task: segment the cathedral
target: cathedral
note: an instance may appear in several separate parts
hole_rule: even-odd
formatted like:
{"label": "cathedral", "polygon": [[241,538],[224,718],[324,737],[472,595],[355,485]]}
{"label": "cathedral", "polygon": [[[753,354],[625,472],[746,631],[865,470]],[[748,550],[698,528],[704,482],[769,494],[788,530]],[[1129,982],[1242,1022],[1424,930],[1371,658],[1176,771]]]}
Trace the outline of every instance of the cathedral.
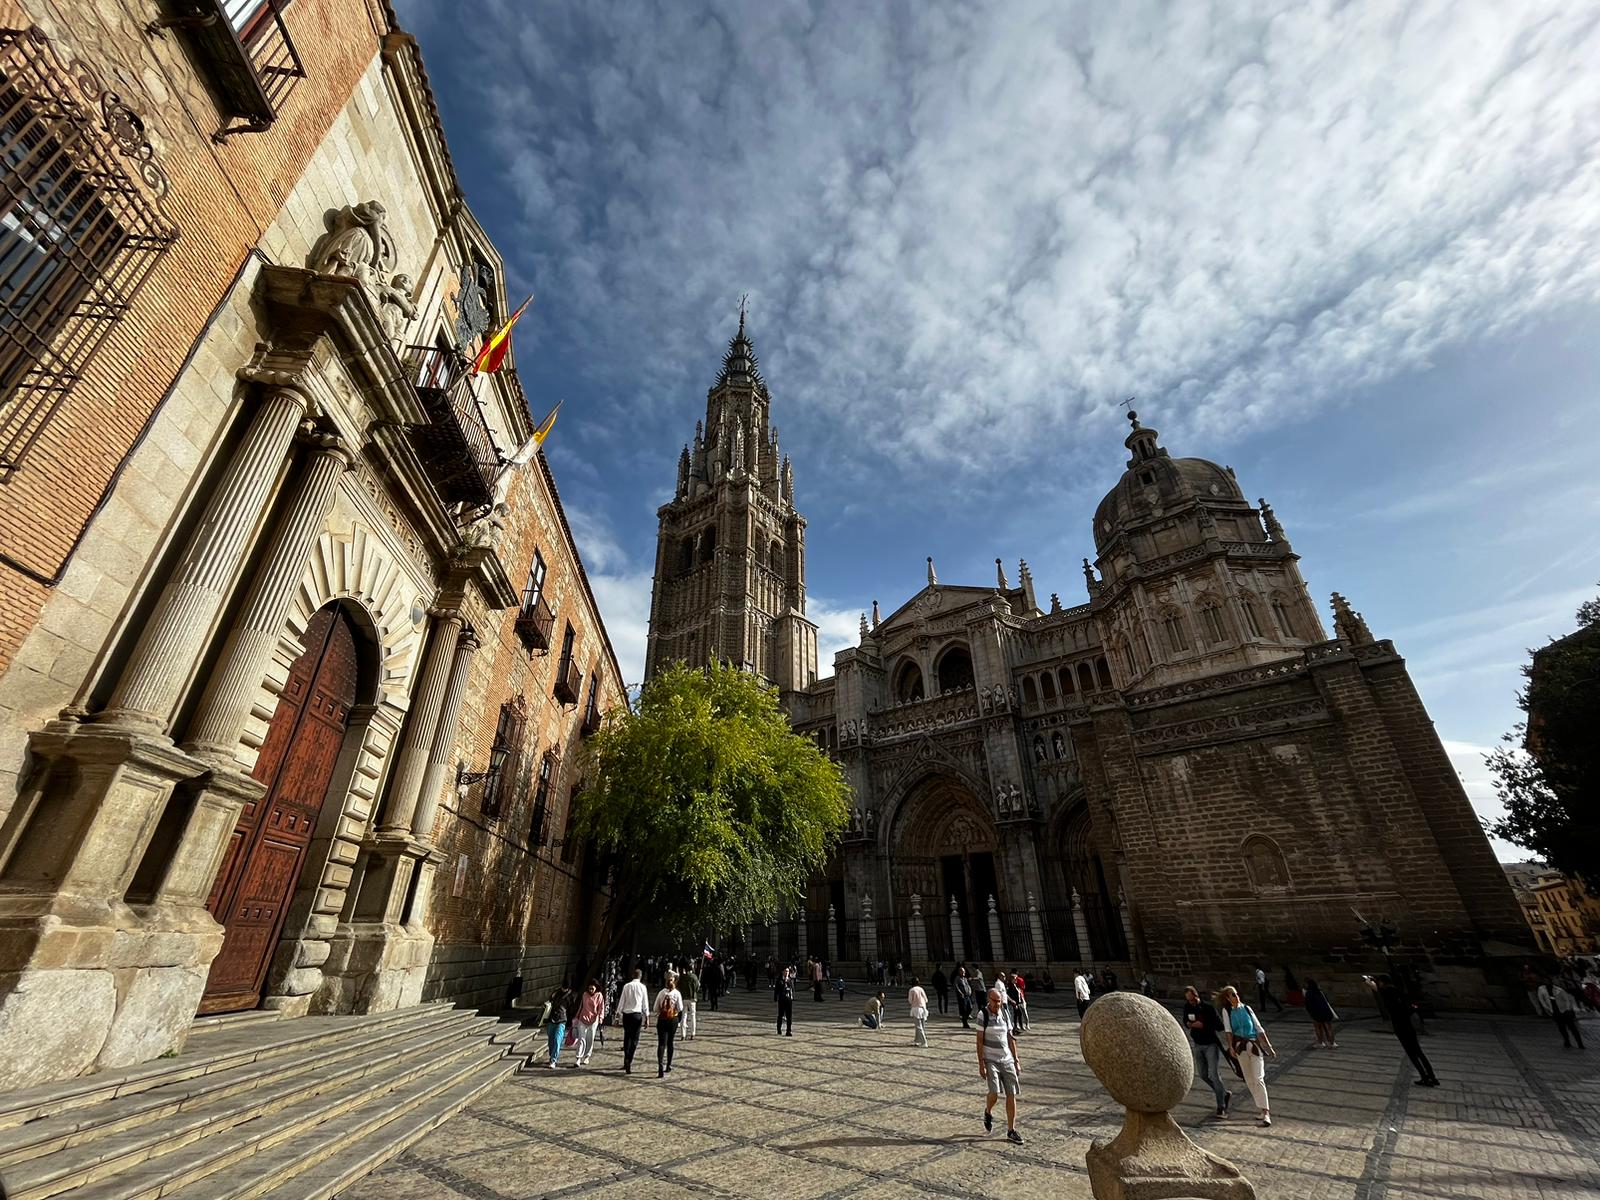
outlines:
{"label": "cathedral", "polygon": [[850,825],[827,873],[813,882],[802,913],[744,935],[757,953],[818,954],[836,961],[1019,962],[1063,972],[1088,963],[1153,975],[1164,988],[1248,979],[1256,966],[1320,980],[1355,999],[1361,975],[1395,963],[1417,972],[1432,997],[1462,1007],[1499,1007],[1528,934],[1515,900],[1400,656],[1335,592],[1330,637],[1284,528],[1266,501],[1250,502],[1231,468],[1175,455],[1130,411],[1125,463],[1093,515],[1094,561],[1084,558],[1085,602],[1039,601],[1027,561],[985,585],[942,583],[929,556],[924,587],[884,617],[875,600],[856,645],[836,654],[831,676],[817,677],[817,627],[805,617],[805,521],[796,508],[793,464],[780,455],[769,395],[742,314],[692,442],[680,454],[674,498],[660,509],[646,675],[671,661],[729,661],[774,684],[796,730],[813,738],[840,764],[855,791]]}

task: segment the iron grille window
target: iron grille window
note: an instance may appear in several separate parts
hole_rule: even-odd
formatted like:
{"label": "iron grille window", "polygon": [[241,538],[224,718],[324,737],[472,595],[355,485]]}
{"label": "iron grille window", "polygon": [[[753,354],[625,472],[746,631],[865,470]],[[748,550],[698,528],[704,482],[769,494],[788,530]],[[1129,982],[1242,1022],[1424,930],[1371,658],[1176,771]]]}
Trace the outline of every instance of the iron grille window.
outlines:
{"label": "iron grille window", "polygon": [[93,71],[82,64],[63,65],[47,39],[35,30],[0,29],[0,480],[19,467],[178,234],[160,207],[168,186],[138,115],[116,94],[105,91]]}
{"label": "iron grille window", "polygon": [[545,845],[548,837],[548,805],[556,759],[553,751],[548,751],[541,757],[530,826],[529,839],[531,846],[538,847]]}
{"label": "iron grille window", "polygon": [[482,811],[486,816],[498,817],[503,809],[505,797],[511,795],[520,772],[523,742],[526,724],[526,717],[522,707],[515,699],[502,705],[497,725],[494,747],[506,751],[502,767],[486,781],[482,794]]}

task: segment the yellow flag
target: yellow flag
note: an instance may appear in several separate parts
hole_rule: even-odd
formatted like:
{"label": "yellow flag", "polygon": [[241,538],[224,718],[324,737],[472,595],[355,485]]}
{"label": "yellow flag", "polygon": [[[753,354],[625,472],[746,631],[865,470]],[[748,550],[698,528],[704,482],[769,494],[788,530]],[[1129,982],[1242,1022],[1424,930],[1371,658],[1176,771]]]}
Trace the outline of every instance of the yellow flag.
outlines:
{"label": "yellow flag", "polygon": [[535,444],[541,446],[549,434],[555,423],[563,401],[558,401],[557,405],[549,413],[533,434]]}

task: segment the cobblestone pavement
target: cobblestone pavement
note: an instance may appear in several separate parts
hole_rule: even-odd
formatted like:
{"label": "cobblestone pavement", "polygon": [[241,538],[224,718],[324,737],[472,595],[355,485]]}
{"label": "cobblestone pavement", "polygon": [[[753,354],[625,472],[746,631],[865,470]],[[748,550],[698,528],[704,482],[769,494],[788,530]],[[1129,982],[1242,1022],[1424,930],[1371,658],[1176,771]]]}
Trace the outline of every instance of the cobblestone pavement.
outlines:
{"label": "cobblestone pavement", "polygon": [[[930,1019],[929,1048],[915,1048],[903,1003],[893,1004],[888,1028],[873,1033],[858,1026],[859,988],[844,1001],[797,998],[794,1037],[777,1037],[765,993],[736,993],[717,1013],[701,1012],[701,1036],[678,1047],[677,1069],[663,1081],[655,1078],[655,1034],[646,1031],[632,1077],[622,1075],[618,1028],[586,1069],[530,1069],[498,1086],[408,1152],[343,1195],[343,1200],[514,1200],[570,1196],[669,1199],[693,1194],[775,1198],[906,1198],[922,1196],[1090,1197],[1083,1157],[1092,1140],[1113,1137],[1121,1117],[1081,1061],[1075,1012],[1042,996],[1032,1003],[1033,1029],[1019,1042],[1024,1084],[1018,1123],[1026,1145],[1007,1145],[1000,1119],[994,1135],[984,1135],[973,1038],[954,1015]],[[1201,1144],[1241,1165],[1264,1200],[1576,1199],[1600,1196],[1600,1021],[1585,1021],[1589,1051],[1564,1051],[1553,1026],[1528,1018],[1493,1021],[1471,1017],[1435,1020],[1423,1043],[1444,1086],[1419,1090],[1393,1036],[1369,1017],[1340,1026],[1338,1051],[1317,1050],[1302,1013],[1269,1020],[1279,1057],[1268,1067],[1274,1126],[1259,1128],[1246,1089],[1236,1082],[1233,1118],[1209,1120],[1210,1092],[1198,1083],[1175,1116]]]}

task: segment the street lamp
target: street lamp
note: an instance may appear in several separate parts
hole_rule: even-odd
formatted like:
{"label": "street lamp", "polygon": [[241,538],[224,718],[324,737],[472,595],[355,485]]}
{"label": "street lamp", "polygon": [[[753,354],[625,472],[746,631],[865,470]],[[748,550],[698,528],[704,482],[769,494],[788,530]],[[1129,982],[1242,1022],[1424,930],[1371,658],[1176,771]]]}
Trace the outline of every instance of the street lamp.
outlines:
{"label": "street lamp", "polygon": [[479,782],[488,782],[492,785],[492,781],[498,778],[509,753],[509,748],[498,738],[490,748],[488,769],[481,772],[468,772],[464,762],[458,763],[457,785],[458,791]]}

